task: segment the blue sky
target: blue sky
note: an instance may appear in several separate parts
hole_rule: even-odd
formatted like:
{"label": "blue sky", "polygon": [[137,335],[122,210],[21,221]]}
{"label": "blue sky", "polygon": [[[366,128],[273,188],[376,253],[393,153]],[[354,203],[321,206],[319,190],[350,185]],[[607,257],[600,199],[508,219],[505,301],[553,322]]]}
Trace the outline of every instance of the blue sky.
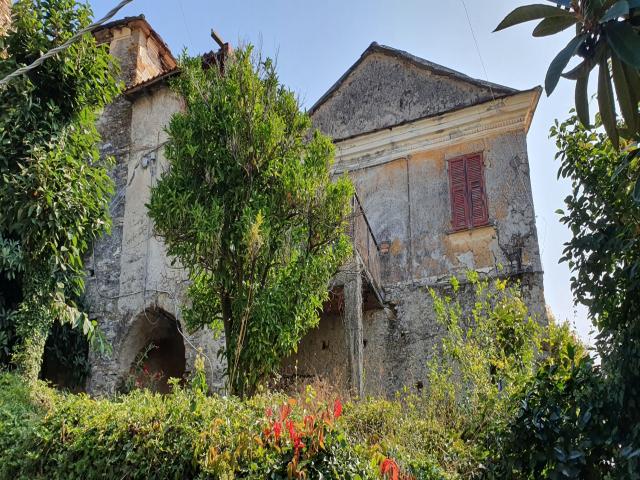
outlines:
{"label": "blue sky", "polygon": [[[571,37],[569,32],[544,39],[533,39],[530,34],[534,24],[527,24],[497,33],[491,33],[502,18],[516,6],[534,2],[517,0],[464,0],[486,69],[486,75],[475,45],[462,0],[345,0],[339,1],[269,0],[224,1],[204,0],[135,0],[117,16],[143,14],[176,55],[185,47],[192,55],[216,48],[208,33],[213,27],[223,39],[235,45],[250,42],[260,47],[264,54],[277,58],[281,81],[299,94],[305,106],[310,107],[357,59],[372,41],[391,46],[479,78],[525,90],[542,83],[548,64]],[[558,163],[554,161],[555,146],[547,136],[554,119],[565,119],[573,101],[573,82],[563,80],[550,98],[542,97],[528,136],[529,156],[539,239],[545,273],[545,293],[547,301],[558,319],[571,321],[584,339],[588,339],[591,328],[584,308],[574,306],[569,284],[570,273],[566,264],[557,264],[570,233],[558,220],[555,210],[564,206],[563,200],[569,193],[570,184],[556,179]],[[97,19],[116,4],[117,0],[91,0]]]}

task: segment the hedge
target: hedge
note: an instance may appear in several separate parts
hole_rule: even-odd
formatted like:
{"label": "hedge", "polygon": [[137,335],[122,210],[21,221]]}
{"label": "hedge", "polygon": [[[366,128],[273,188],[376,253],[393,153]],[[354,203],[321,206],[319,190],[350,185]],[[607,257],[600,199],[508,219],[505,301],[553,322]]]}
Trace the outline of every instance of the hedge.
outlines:
{"label": "hedge", "polygon": [[[342,419],[342,404],[314,405],[296,401],[279,394],[260,395],[245,401],[234,398],[211,396],[176,386],[171,395],[159,395],[141,389],[113,399],[93,399],[86,395],[61,393],[41,383],[29,386],[14,375],[3,372],[0,376],[0,479],[24,479],[231,479],[236,478],[257,479],[314,478],[363,480],[380,478],[384,456],[351,442],[345,432]],[[385,478],[392,478],[396,466],[387,460]]]}

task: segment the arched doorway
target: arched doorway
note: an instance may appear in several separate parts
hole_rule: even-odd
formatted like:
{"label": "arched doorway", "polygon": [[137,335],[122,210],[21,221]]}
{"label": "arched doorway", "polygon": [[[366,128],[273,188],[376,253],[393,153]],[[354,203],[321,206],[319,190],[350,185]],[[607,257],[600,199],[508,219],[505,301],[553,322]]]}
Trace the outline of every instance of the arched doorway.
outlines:
{"label": "arched doorway", "polygon": [[124,373],[123,390],[129,390],[133,388],[148,388],[159,393],[170,393],[170,388],[168,382],[169,378],[184,378],[186,365],[184,340],[179,330],[178,323],[173,316],[160,309],[147,309],[135,318],[121,347],[119,357],[119,362]]}

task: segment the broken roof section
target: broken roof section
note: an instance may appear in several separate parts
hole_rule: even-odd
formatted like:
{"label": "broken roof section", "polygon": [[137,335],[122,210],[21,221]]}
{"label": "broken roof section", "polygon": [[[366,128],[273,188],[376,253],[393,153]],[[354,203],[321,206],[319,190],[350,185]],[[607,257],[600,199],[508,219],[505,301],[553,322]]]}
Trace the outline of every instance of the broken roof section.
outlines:
{"label": "broken roof section", "polygon": [[[146,20],[144,15],[138,15],[116,20],[103,25],[95,29],[93,33],[99,43],[110,43],[112,55],[118,58],[123,72],[122,78],[126,86],[124,95],[131,100],[166,85],[166,81],[179,74],[180,70],[178,63],[167,44]],[[226,58],[234,51],[230,43],[223,41],[218,34],[212,31],[212,37],[220,47],[217,51],[211,51],[202,55],[203,65],[207,68],[213,66],[223,69]],[[124,38],[131,39],[123,42]]]}
{"label": "broken roof section", "polygon": [[477,104],[515,94],[518,90],[486,81],[475,79],[459,72],[415,56],[407,52],[373,42],[345,73],[309,110],[316,127],[336,140],[350,137]]}

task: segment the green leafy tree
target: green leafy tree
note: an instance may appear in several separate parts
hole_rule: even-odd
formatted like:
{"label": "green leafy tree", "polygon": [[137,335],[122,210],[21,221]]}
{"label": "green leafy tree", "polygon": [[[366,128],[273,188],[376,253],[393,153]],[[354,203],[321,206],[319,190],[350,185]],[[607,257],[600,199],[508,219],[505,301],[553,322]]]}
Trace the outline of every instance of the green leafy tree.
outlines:
{"label": "green leafy tree", "polygon": [[571,180],[573,191],[565,200],[566,208],[561,219],[572,231],[573,238],[566,244],[562,261],[567,262],[573,273],[571,281],[576,300],[587,306],[591,319],[599,332],[596,342],[601,364],[570,344],[559,350],[559,361],[544,363],[515,398],[519,400],[518,412],[499,434],[492,471],[495,478],[569,478],[574,479],[637,478],[640,474],[640,422],[638,400],[640,380],[640,323],[640,237],[640,191],[637,186],[640,172],[640,159],[638,149],[622,141],[623,152],[617,149],[602,129],[597,115],[594,130],[587,130],[574,114],[566,121],[555,125],[550,132],[559,149],[557,157],[561,162],[559,175]]}
{"label": "green leafy tree", "polygon": [[[595,67],[599,67],[597,96],[602,122],[614,146],[618,148],[619,138],[640,138],[640,115],[638,109],[640,98],[640,0],[555,0],[556,6],[536,4],[519,7],[512,11],[497,27],[496,31],[533,20],[541,20],[532,33],[538,37],[552,35],[574,26],[576,34],[551,62],[546,75],[545,90],[549,96],[557,85],[561,76],[576,81],[575,100],[577,115],[584,126],[590,126],[588,87],[589,75]],[[625,124],[623,128],[617,122],[614,92]],[[582,59],[578,65],[565,72],[570,61],[575,55]]]}
{"label": "green leafy tree", "polygon": [[152,191],[149,212],[171,255],[187,268],[192,282],[188,292],[192,304],[184,315],[190,329],[210,326],[225,332],[228,383],[231,391],[240,395],[251,394],[259,383],[279,367],[281,360],[294,351],[303,335],[319,321],[318,311],[327,297],[329,281],[349,255],[350,243],[345,233],[354,188],[346,177],[331,182],[329,171],[333,156],[333,146],[329,138],[311,130],[310,118],[302,112],[294,95],[280,84],[272,62],[255,59],[251,48],[235,51],[225,64],[224,70],[203,67],[201,59],[183,59],[182,73],[172,86],[185,102],[185,111],[174,115],[168,128],[169,140],[166,150],[169,168]]}
{"label": "green leafy tree", "polygon": [[621,444],[640,445],[640,307],[640,149],[624,143],[625,150],[619,152],[603,131],[587,131],[573,115],[566,121],[553,127],[551,133],[556,140],[559,151],[558,156],[561,162],[560,174],[572,181],[573,191],[565,200],[566,208],[561,219],[572,231],[573,237],[566,245],[563,259],[573,271],[572,287],[577,300],[588,307],[591,319],[598,329],[597,345],[615,409],[612,413],[613,423],[622,435]]}
{"label": "green leafy tree", "polygon": [[[90,242],[107,229],[109,222],[108,209],[113,184],[107,174],[108,161],[101,159],[97,147],[100,139],[95,126],[97,114],[118,92],[114,66],[106,46],[98,46],[91,34],[86,36],[36,69],[0,89],[0,225],[0,305],[5,312],[9,311],[16,342],[12,355],[13,363],[29,379],[37,378],[47,335],[55,320],[81,327],[86,334],[95,333],[94,326],[72,301],[83,292],[83,256]],[[13,5],[11,29],[1,41],[7,53],[0,60],[0,75],[4,76],[21,66],[31,63],[44,52],[65,42],[78,30],[89,25],[92,13],[89,7],[75,0],[20,0]]]}
{"label": "green leafy tree", "polygon": [[567,345],[556,362],[549,362],[542,365],[526,387],[520,401],[518,410],[504,430],[500,445],[499,461],[491,466],[492,478],[569,479],[591,480],[613,478],[636,478],[631,470],[627,476],[624,466],[625,454],[628,458],[634,449],[626,448],[620,449],[615,429],[611,427],[612,416],[609,411],[612,406],[606,383],[599,369],[588,355],[581,354],[571,345]]}

